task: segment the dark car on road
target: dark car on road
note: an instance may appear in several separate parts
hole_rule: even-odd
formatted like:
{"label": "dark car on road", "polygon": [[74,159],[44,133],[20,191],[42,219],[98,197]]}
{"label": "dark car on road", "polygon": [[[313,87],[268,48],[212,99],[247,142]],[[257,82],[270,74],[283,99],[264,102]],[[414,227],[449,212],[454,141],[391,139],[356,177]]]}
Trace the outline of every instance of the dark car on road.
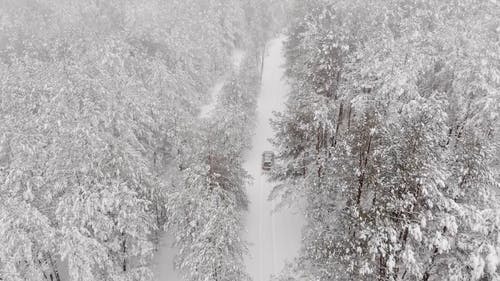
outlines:
{"label": "dark car on road", "polygon": [[264,151],[262,155],[262,169],[267,171],[270,170],[274,163],[274,152],[270,151]]}

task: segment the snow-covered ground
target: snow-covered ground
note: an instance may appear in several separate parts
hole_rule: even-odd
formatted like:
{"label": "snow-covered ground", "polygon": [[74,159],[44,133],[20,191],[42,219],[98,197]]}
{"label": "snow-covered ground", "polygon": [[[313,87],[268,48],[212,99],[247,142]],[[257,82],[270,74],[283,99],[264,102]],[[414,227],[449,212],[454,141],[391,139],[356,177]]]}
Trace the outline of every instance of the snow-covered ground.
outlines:
{"label": "snow-covered ground", "polygon": [[244,58],[245,58],[245,51],[240,49],[235,49],[232,54],[232,60],[234,68],[238,72],[240,68]]}
{"label": "snow-covered ground", "polygon": [[160,281],[182,281],[181,277],[179,273],[175,271],[174,266],[174,260],[177,250],[172,247],[174,240],[172,236],[164,233],[160,241],[159,250],[156,254],[153,260],[153,265],[152,269],[155,277],[155,280]]}
{"label": "snow-covered ground", "polygon": [[289,88],[283,79],[284,70],[282,67],[284,63],[282,48],[284,38],[281,37],[270,42],[268,46],[268,53],[264,61],[262,87],[258,102],[257,113],[257,125],[255,134],[252,141],[252,149],[248,154],[244,168],[254,177],[254,184],[247,188],[247,192],[250,202],[249,212],[246,219],[246,240],[250,243],[249,248],[250,254],[246,259],[247,269],[254,281],[268,281],[271,275],[279,273],[287,260],[291,260],[297,255],[301,242],[301,230],[304,220],[298,211],[286,208],[272,214],[274,203],[267,200],[274,184],[267,182],[267,176],[262,174],[261,163],[261,156],[263,151],[273,149],[268,140],[274,135],[268,119],[273,117],[272,111],[283,111],[286,95]]}

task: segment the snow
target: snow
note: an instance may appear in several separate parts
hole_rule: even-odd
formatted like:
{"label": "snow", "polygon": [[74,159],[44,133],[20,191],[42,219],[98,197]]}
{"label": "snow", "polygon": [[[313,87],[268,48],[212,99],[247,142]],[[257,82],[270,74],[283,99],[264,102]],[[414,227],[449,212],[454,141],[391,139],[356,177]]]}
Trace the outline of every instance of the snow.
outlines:
{"label": "snow", "polygon": [[245,57],[245,51],[244,51],[240,49],[235,49],[232,54],[232,61],[234,69],[237,71],[240,69],[242,62]]}
{"label": "snow", "polygon": [[[231,75],[231,71],[219,79],[211,89],[209,93],[211,98],[211,102],[205,105],[200,108],[200,113],[199,118],[206,118],[210,117],[210,112],[212,112],[216,105],[218,100],[218,97],[222,91],[225,84]],[[237,73],[239,70],[242,62],[245,56],[245,52],[239,49],[235,49],[232,53],[231,58],[233,69],[233,71]]]}
{"label": "snow", "polygon": [[248,153],[244,167],[254,179],[254,183],[246,189],[250,202],[249,211],[246,218],[246,239],[249,243],[249,255],[245,260],[248,272],[254,281],[268,281],[271,275],[280,273],[286,261],[290,261],[297,255],[301,242],[301,231],[304,220],[297,210],[289,209],[284,209],[274,213],[272,211],[277,202],[266,201],[274,184],[267,182],[267,178],[261,171],[261,156],[263,151],[272,150],[272,145],[267,140],[273,136],[273,132],[269,122],[273,111],[280,111],[284,109],[285,97],[289,87],[282,79],[284,72],[282,66],[284,62],[282,51],[282,43],[285,38],[281,37],[270,42],[268,52],[264,62],[262,88],[257,107],[257,123],[256,132],[252,141],[252,150]]}
{"label": "snow", "polygon": [[210,116],[210,112],[214,109],[217,102],[218,97],[228,77],[227,75],[226,75],[214,85],[210,91],[210,95],[212,100],[211,102],[201,107],[200,112],[200,118],[207,118]]}
{"label": "snow", "polygon": [[172,236],[165,233],[161,236],[159,250],[154,256],[152,269],[155,277],[155,280],[160,281],[181,281],[182,279],[180,275],[174,268],[174,259],[177,252],[178,252],[176,248],[172,247],[174,240]]}
{"label": "snow", "polygon": [[496,248],[490,246],[488,250],[489,252],[486,258],[486,268],[488,273],[493,275],[495,272],[497,268],[500,263],[500,258],[498,254],[498,249],[494,249]]}

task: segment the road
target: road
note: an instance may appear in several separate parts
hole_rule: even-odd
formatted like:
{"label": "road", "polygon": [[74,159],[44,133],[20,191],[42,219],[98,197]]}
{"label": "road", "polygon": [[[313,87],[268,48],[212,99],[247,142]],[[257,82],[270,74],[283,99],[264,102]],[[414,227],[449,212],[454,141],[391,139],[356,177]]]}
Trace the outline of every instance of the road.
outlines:
{"label": "road", "polygon": [[258,102],[257,113],[257,126],[252,142],[252,150],[248,153],[244,167],[254,179],[253,185],[247,187],[247,194],[250,201],[249,211],[246,220],[246,239],[249,243],[249,253],[245,261],[248,272],[254,281],[268,281],[271,275],[279,273],[287,260],[291,260],[297,255],[301,242],[301,230],[304,220],[297,210],[285,209],[272,213],[275,203],[267,200],[273,184],[268,182],[261,169],[261,156],[263,151],[273,149],[268,140],[274,135],[268,119],[273,117],[273,111],[279,111],[283,110],[289,87],[283,79],[284,70],[282,66],[285,62],[282,51],[284,37],[280,37],[268,43],[268,52],[264,60],[264,65],[261,91]]}

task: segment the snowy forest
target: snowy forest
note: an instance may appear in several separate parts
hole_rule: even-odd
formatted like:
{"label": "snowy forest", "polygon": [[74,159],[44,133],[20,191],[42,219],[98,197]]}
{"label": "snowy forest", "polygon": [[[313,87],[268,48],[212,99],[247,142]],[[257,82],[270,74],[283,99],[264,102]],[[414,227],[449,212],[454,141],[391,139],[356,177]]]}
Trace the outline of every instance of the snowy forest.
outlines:
{"label": "snowy forest", "polygon": [[491,0],[1,0],[0,7],[0,281],[500,281],[500,1]]}

